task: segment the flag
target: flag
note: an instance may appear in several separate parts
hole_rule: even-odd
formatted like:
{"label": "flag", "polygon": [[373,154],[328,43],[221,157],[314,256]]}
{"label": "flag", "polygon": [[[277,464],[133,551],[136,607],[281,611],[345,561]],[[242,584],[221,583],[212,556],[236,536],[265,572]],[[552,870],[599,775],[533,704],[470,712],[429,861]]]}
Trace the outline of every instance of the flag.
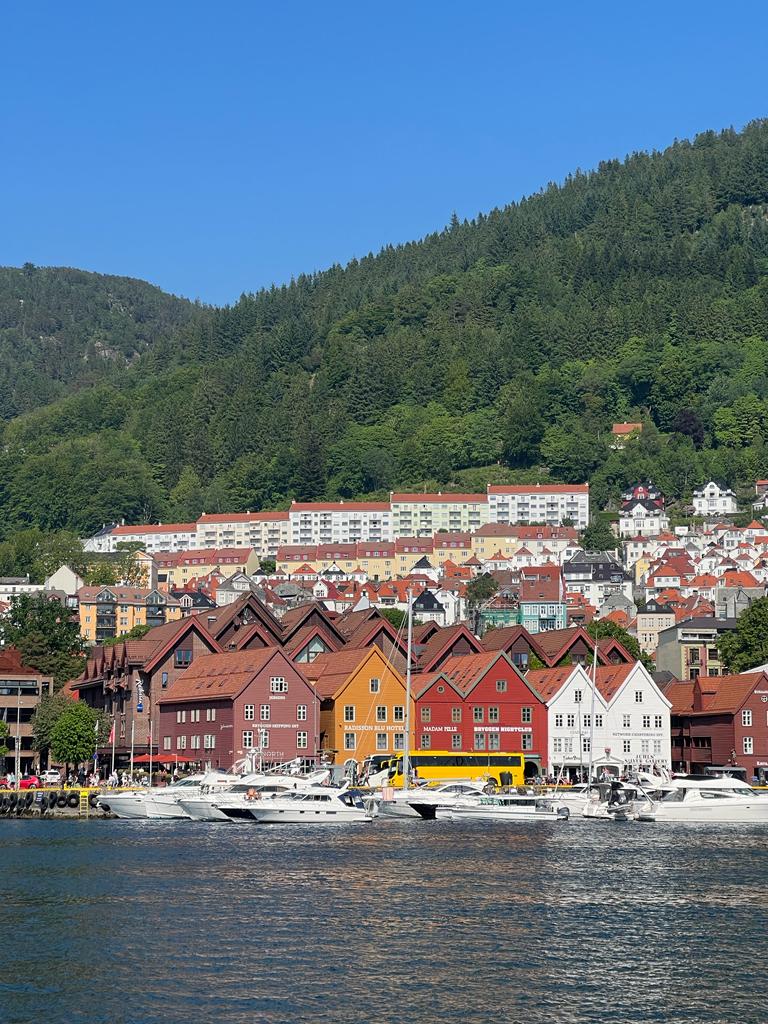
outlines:
{"label": "flag", "polygon": [[108,739],[109,744],[113,743],[115,738],[115,724],[113,720]]}

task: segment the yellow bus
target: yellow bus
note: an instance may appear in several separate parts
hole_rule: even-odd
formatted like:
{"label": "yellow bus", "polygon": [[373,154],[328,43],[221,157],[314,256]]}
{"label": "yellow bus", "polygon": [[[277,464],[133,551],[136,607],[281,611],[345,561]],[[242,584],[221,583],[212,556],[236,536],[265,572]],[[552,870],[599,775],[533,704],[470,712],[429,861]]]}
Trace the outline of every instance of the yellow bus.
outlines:
{"label": "yellow bus", "polygon": [[[416,779],[429,781],[478,780],[486,779],[498,785],[520,786],[524,784],[524,757],[523,753],[442,751],[414,751],[409,756],[411,770]],[[399,755],[389,762],[387,785],[395,787],[403,787],[403,756]]]}

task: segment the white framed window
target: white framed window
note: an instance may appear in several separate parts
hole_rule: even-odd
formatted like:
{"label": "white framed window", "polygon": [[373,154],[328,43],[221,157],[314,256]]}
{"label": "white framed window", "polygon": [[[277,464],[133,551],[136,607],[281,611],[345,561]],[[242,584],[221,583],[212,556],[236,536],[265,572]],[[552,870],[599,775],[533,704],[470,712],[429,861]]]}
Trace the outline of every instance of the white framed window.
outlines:
{"label": "white framed window", "polygon": [[431,736],[428,734],[423,734],[421,738],[421,749],[431,749]]}
{"label": "white framed window", "polygon": [[623,742],[623,754],[631,754],[631,740],[625,739]]}
{"label": "white framed window", "polygon": [[503,693],[507,692],[507,681],[502,679],[496,681],[496,692]]}
{"label": "white framed window", "polygon": [[476,723],[482,723],[484,719],[484,710],[482,706],[473,706],[473,721]]}
{"label": "white framed window", "polygon": [[344,708],[344,722],[353,723],[355,722],[355,705],[345,705]]}
{"label": "white framed window", "polygon": [[377,706],[376,711],[376,721],[386,723],[387,719],[387,706]]}
{"label": "white framed window", "polygon": [[296,743],[297,749],[308,749],[308,733],[305,731],[298,731],[296,735]]}
{"label": "white framed window", "polygon": [[404,750],[405,748],[404,733],[400,732],[394,734],[394,750]]}
{"label": "white framed window", "polygon": [[482,732],[476,732],[474,736],[474,748],[477,750],[485,750],[485,734]]}
{"label": "white framed window", "polygon": [[553,753],[557,754],[561,754],[563,749],[562,738],[560,737],[553,737]]}
{"label": "white framed window", "polygon": [[246,704],[244,707],[244,720],[249,721],[253,721],[255,717],[255,705],[251,704]]}
{"label": "white framed window", "polygon": [[190,736],[190,745],[191,749],[198,750],[200,749],[200,742],[201,738],[199,734]]}
{"label": "white framed window", "polygon": [[177,724],[182,724],[186,722],[186,710],[178,710],[176,714],[176,720]]}
{"label": "white framed window", "polygon": [[521,751],[528,751],[533,749],[533,734],[529,732],[527,733],[521,733]]}
{"label": "white framed window", "polygon": [[253,747],[253,730],[246,730],[242,732],[242,743],[243,749],[249,749]]}
{"label": "white framed window", "polygon": [[288,693],[288,684],[285,678],[280,676],[270,677],[270,692],[274,694]]}
{"label": "white framed window", "polygon": [[583,714],[583,727],[587,729],[591,727],[591,714]]}
{"label": "white framed window", "polygon": [[742,726],[747,727],[751,727],[753,723],[753,717],[751,709],[743,709],[741,717]]}
{"label": "white framed window", "polygon": [[653,740],[653,751],[655,755],[660,755],[662,751],[662,740]]}
{"label": "white framed window", "polygon": [[393,711],[393,722],[403,722],[405,719],[405,711],[404,706],[394,706]]}
{"label": "white framed window", "polygon": [[426,724],[431,722],[431,706],[422,706],[420,709],[420,718],[421,722]]}
{"label": "white framed window", "polygon": [[602,728],[603,724],[603,714],[595,714],[595,728]]}
{"label": "white framed window", "polygon": [[171,750],[171,746],[172,736],[164,736],[163,741],[163,750]]}
{"label": "white framed window", "polygon": [[635,690],[635,703],[639,704],[643,702],[643,690]]}
{"label": "white framed window", "polygon": [[590,750],[591,742],[589,736],[584,736],[582,739],[582,749],[584,753],[588,753]]}
{"label": "white framed window", "polygon": [[262,728],[258,730],[259,746],[261,749],[265,749],[269,748],[270,744],[270,734],[269,730]]}
{"label": "white framed window", "polygon": [[261,704],[260,707],[260,721],[266,722],[270,721],[271,717],[271,706],[268,704]]}
{"label": "white framed window", "polygon": [[754,750],[754,741],[752,736],[743,736],[743,754],[753,754]]}
{"label": "white framed window", "polygon": [[356,750],[356,737],[355,733],[347,732],[344,735],[344,750]]}
{"label": "white framed window", "polygon": [[461,723],[462,719],[462,709],[459,705],[459,707],[452,707],[451,716],[452,723]]}
{"label": "white framed window", "polygon": [[488,717],[489,723],[498,723],[500,719],[499,716],[499,708],[494,706],[488,708]]}
{"label": "white framed window", "polygon": [[451,739],[451,750],[462,750],[462,739],[460,734],[454,733]]}
{"label": "white framed window", "polygon": [[215,734],[209,734],[204,736],[204,745],[205,749],[215,749],[216,743]]}
{"label": "white framed window", "polygon": [[307,721],[307,717],[308,709],[307,705],[299,704],[301,705],[297,705],[297,721]]}
{"label": "white framed window", "polygon": [[186,749],[187,744],[187,740],[185,735],[181,735],[177,737],[177,749],[182,750]]}
{"label": "white framed window", "polygon": [[216,721],[216,708],[207,708],[206,711],[206,720],[210,722]]}
{"label": "white framed window", "polygon": [[650,741],[647,739],[641,739],[641,754],[650,754]]}
{"label": "white framed window", "polygon": [[651,724],[651,715],[642,715],[642,727],[645,729],[650,728]]}
{"label": "white framed window", "polygon": [[562,728],[564,719],[562,714],[555,714],[554,719],[554,724],[556,728]]}
{"label": "white framed window", "polygon": [[655,728],[659,729],[663,727],[663,715],[655,715],[654,722]]}
{"label": "white framed window", "polygon": [[573,698],[575,703],[581,703],[582,701],[583,691],[580,689],[575,689]]}
{"label": "white framed window", "polygon": [[631,728],[631,716],[628,714],[624,714],[622,717],[622,727],[626,729]]}
{"label": "white framed window", "polygon": [[380,678],[370,678],[369,683],[370,693],[375,694],[380,692]]}
{"label": "white framed window", "polygon": [[387,737],[387,733],[376,733],[376,749],[379,751],[386,751],[388,746]]}
{"label": "white framed window", "polygon": [[488,732],[488,750],[500,750],[500,734],[497,732]]}
{"label": "white framed window", "polygon": [[563,737],[563,752],[566,754],[571,754],[573,750],[573,737]]}
{"label": "white framed window", "polygon": [[190,722],[200,722],[200,709],[190,709]]}

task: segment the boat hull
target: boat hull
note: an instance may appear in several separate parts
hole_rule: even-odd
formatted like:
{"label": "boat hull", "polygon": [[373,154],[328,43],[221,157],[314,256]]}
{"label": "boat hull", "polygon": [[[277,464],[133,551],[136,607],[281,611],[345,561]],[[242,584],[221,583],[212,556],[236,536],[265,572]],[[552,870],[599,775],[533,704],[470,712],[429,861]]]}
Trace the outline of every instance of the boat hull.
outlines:
{"label": "boat hull", "polygon": [[129,794],[110,794],[99,798],[99,805],[104,807],[119,818],[147,819],[146,799],[143,794],[139,795]]}
{"label": "boat hull", "polygon": [[184,819],[190,817],[182,807],[177,799],[170,800],[148,797],[145,802],[146,806],[146,816],[153,819]]}
{"label": "boat hull", "polygon": [[222,812],[219,808],[215,807],[209,798],[186,798],[178,802],[190,819],[201,821],[226,821],[230,820],[226,814]]}

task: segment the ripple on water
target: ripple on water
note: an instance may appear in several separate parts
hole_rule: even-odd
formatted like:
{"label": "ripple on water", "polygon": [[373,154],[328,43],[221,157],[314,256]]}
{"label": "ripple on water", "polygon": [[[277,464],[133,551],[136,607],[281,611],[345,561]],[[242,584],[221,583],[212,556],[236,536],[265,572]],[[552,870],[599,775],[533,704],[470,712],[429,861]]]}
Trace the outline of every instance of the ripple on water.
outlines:
{"label": "ripple on water", "polygon": [[322,830],[158,822],[20,822],[0,823],[5,945],[0,990],[5,1022],[66,1021],[119,1024],[345,1022],[430,1024],[512,1022],[569,1024],[674,1021],[683,1024],[762,1024],[766,1019],[761,963],[766,951],[765,833],[755,828],[683,829],[576,822],[567,825],[382,821],[366,826]]}

